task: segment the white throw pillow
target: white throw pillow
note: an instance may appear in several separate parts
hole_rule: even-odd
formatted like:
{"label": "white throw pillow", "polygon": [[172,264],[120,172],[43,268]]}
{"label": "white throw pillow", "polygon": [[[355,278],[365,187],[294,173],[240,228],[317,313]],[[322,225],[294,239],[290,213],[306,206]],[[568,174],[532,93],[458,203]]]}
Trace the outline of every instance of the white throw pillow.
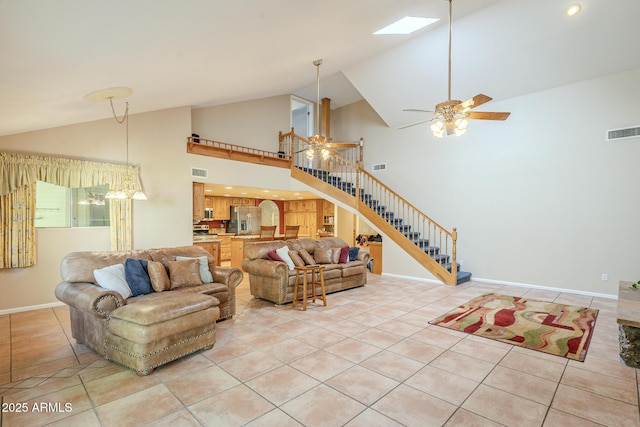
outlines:
{"label": "white throw pillow", "polygon": [[129,298],[132,294],[125,277],[125,273],[124,264],[117,264],[94,270],[94,276],[97,282],[100,287],[118,292],[124,299]]}
{"label": "white throw pillow", "polygon": [[204,283],[212,283],[213,279],[212,274],[209,268],[207,256],[193,257],[176,256],[176,261],[192,259],[198,259],[200,263],[199,274],[200,272],[201,280]]}
{"label": "white throw pillow", "polygon": [[294,269],[295,265],[289,254],[288,255],[289,250],[288,246],[284,246],[276,250],[276,252],[281,259],[285,262],[290,270]]}

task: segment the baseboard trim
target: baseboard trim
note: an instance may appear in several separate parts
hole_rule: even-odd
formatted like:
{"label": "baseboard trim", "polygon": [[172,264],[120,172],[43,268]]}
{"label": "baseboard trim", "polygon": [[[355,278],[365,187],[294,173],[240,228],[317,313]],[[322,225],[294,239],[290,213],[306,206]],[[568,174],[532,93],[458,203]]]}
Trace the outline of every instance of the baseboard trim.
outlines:
{"label": "baseboard trim", "polygon": [[[530,284],[526,283],[480,278],[472,276],[471,281],[486,283],[535,289],[550,291],[567,293],[580,295],[610,299],[617,299],[618,295],[591,292],[562,288]],[[442,282],[438,280],[387,273],[382,273],[383,276],[413,280],[423,282],[442,284]]]}
{"label": "baseboard trim", "polygon": [[14,308],[10,309],[0,310],[0,315],[14,314],[15,313],[34,310],[64,306],[65,304],[61,302],[53,302],[55,303],[50,303],[30,306]]}

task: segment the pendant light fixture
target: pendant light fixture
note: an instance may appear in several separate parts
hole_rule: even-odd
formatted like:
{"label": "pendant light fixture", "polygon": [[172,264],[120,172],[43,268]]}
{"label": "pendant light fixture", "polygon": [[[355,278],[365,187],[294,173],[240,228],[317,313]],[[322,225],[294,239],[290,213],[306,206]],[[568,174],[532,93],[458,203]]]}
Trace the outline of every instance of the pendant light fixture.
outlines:
{"label": "pendant light fixture", "polygon": [[[128,97],[133,92],[131,88],[124,87],[116,87],[101,90],[87,94],[84,98],[89,101],[100,102],[109,101],[113,116],[117,123],[125,125],[125,130],[126,166],[129,166],[129,130],[128,126],[129,120],[129,103],[126,102],[125,112],[120,120],[117,115],[112,101]],[[111,188],[104,197],[108,199],[122,199],[147,200],[146,196],[140,187],[136,185],[128,174],[123,181],[115,188]]]}
{"label": "pendant light fixture", "polygon": [[312,65],[316,66],[316,78],[317,82],[316,89],[316,109],[315,134],[309,138],[309,142],[310,146],[306,152],[307,159],[312,160],[317,152],[321,154],[323,159],[327,159],[330,154],[328,148],[328,139],[324,136],[320,135],[320,74],[319,70],[322,63],[322,59],[314,60]]}

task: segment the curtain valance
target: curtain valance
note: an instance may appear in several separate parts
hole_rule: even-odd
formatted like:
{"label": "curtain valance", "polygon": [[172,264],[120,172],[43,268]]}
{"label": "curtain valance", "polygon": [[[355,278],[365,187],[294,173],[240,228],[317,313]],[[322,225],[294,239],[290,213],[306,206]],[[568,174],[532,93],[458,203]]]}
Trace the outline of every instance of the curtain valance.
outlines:
{"label": "curtain valance", "polygon": [[121,165],[103,162],[99,162],[66,158],[7,152],[0,152],[0,196],[11,193],[17,189],[31,184],[40,181],[71,188],[86,187],[109,184],[110,188],[116,187],[127,178],[131,180],[136,190],[141,190],[141,185],[139,177],[139,167],[130,165]]}

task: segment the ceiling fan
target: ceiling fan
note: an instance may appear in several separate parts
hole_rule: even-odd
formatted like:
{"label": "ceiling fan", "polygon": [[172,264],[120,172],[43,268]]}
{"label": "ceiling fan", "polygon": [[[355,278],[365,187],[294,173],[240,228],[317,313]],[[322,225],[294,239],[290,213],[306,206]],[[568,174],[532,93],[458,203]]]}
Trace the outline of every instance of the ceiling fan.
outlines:
{"label": "ceiling fan", "polygon": [[444,0],[449,2],[449,23],[448,66],[448,100],[437,104],[434,111],[423,110],[419,109],[406,109],[402,111],[426,112],[434,113],[434,117],[430,119],[402,127],[401,129],[432,121],[431,130],[435,137],[442,138],[446,134],[459,136],[465,133],[468,123],[468,119],[489,120],[506,120],[510,114],[509,112],[474,112],[470,110],[492,100],[492,98],[483,94],[479,94],[463,102],[458,100],[451,100],[451,70],[452,48],[451,36],[452,34],[452,0]]}

